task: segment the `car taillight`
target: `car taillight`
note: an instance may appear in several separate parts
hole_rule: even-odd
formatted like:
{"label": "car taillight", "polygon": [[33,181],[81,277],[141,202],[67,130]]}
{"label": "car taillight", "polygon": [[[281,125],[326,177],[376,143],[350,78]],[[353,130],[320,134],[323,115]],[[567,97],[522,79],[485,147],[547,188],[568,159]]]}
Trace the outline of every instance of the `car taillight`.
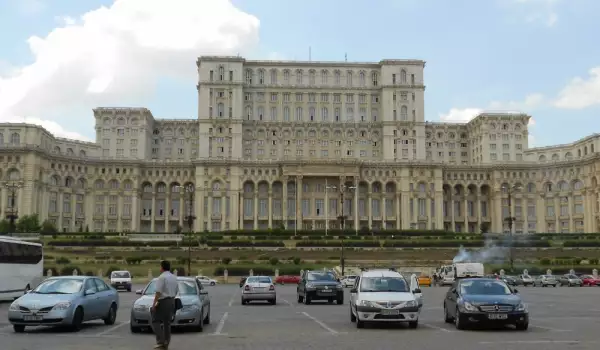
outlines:
{"label": "car taillight", "polygon": [[244,288],[245,291],[249,291],[250,290],[250,286],[248,285],[247,284]]}
{"label": "car taillight", "polygon": [[275,289],[274,285],[270,285],[269,290],[275,290]]}

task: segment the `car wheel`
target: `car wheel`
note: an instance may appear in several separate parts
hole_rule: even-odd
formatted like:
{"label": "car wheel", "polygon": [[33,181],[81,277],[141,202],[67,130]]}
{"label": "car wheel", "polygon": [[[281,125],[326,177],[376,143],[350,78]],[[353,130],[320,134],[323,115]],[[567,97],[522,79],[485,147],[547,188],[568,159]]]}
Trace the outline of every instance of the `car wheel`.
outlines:
{"label": "car wheel", "polygon": [[207,314],[203,321],[204,324],[206,325],[210,324],[210,317],[211,309],[209,305]]}
{"label": "car wheel", "polygon": [[71,325],[71,329],[74,331],[78,331],[81,330],[83,322],[84,314],[84,310],[80,307],[78,307],[75,311]]}
{"label": "car wheel", "polygon": [[416,321],[409,321],[408,326],[410,327],[408,328],[414,329],[418,328],[418,320]]}
{"label": "car wheel", "polygon": [[364,321],[360,320],[357,316],[356,321],[356,327],[360,329],[364,328],[365,324],[364,325]]}
{"label": "car wheel", "polygon": [[449,315],[446,305],[444,303],[444,321],[447,323],[451,323],[453,322],[453,318]]}
{"label": "car wheel", "polygon": [[464,319],[460,314],[459,310],[457,308],[454,319],[455,327],[459,330],[463,330],[466,328]]}
{"label": "car wheel", "polygon": [[558,284],[554,284],[553,287],[557,287]]}
{"label": "car wheel", "polygon": [[134,326],[130,324],[130,332],[133,333],[141,333],[142,329],[139,327]]}
{"label": "car wheel", "polygon": [[210,282],[210,286],[215,286],[216,284],[214,281],[212,282]]}
{"label": "car wheel", "polygon": [[[203,319],[200,319],[198,323],[194,328],[195,331],[198,332],[203,332],[204,325],[204,321]],[[202,318],[202,315],[204,315],[204,308],[202,307],[200,311],[201,318]]]}
{"label": "car wheel", "polygon": [[247,302],[243,297],[241,300],[241,304],[244,305],[248,304],[247,303]]}
{"label": "car wheel", "polygon": [[269,301],[271,305],[276,305],[276,299],[273,299]]}
{"label": "car wheel", "polygon": [[342,305],[344,304],[344,300],[343,298],[339,298],[339,300],[338,298],[336,302],[337,304],[338,305]]}
{"label": "car wheel", "polygon": [[350,306],[350,321],[352,322],[356,322],[356,317],[352,311],[352,306]]}
{"label": "car wheel", "polygon": [[524,331],[528,329],[528,322],[524,322],[520,323],[517,323],[515,326],[517,330],[519,330]]}
{"label": "car wheel", "polygon": [[27,326],[21,325],[13,325],[13,328],[14,332],[19,333],[23,333],[25,331],[25,327]]}
{"label": "car wheel", "polygon": [[305,305],[309,305],[311,302],[310,296],[307,294],[304,298],[304,303]]}
{"label": "car wheel", "polygon": [[112,325],[114,324],[116,320],[117,308],[116,304],[113,303],[110,308],[108,312],[108,314],[103,320],[105,325]]}
{"label": "car wheel", "polygon": [[297,297],[297,301],[298,303],[302,303],[304,298],[302,298],[304,297],[298,294]]}

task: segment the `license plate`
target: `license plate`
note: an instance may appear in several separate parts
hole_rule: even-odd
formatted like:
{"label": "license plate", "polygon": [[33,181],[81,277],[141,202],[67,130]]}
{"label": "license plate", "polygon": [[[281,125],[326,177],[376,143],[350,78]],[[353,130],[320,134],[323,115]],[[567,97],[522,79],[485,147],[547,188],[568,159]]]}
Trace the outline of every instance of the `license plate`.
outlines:
{"label": "license plate", "polygon": [[383,315],[399,315],[399,310],[382,310],[381,313]]}
{"label": "license plate", "polygon": [[39,316],[35,315],[36,316],[25,316],[23,317],[25,321],[39,321],[43,320],[43,316]]}
{"label": "license plate", "polygon": [[488,319],[495,320],[504,320],[508,318],[508,315],[506,314],[489,314],[488,317]]}
{"label": "license plate", "polygon": [[321,292],[326,293],[332,293],[333,291],[334,290],[325,289],[323,290],[321,290]]}

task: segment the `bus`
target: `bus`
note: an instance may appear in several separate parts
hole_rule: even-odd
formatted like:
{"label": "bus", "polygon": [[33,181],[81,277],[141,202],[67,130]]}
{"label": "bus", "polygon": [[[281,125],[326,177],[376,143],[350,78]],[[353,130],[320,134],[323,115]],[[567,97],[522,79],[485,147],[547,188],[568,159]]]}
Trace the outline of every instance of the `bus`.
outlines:
{"label": "bus", "polygon": [[23,240],[17,238],[5,236],[0,236],[0,300],[9,300],[18,298],[37,286],[43,280],[43,271],[44,265],[42,244]]}

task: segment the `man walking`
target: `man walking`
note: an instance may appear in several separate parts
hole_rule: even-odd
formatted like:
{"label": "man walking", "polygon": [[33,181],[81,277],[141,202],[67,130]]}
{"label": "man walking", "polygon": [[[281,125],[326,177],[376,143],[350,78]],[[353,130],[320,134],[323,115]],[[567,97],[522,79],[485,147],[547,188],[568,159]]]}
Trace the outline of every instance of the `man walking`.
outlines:
{"label": "man walking", "polygon": [[163,260],[161,263],[161,275],[156,279],[155,295],[153,305],[151,309],[152,319],[152,327],[156,337],[157,345],[153,348],[158,349],[167,349],[171,338],[171,324],[175,309],[175,298],[178,293],[178,284],[177,277],[170,272],[171,267],[169,261]]}

